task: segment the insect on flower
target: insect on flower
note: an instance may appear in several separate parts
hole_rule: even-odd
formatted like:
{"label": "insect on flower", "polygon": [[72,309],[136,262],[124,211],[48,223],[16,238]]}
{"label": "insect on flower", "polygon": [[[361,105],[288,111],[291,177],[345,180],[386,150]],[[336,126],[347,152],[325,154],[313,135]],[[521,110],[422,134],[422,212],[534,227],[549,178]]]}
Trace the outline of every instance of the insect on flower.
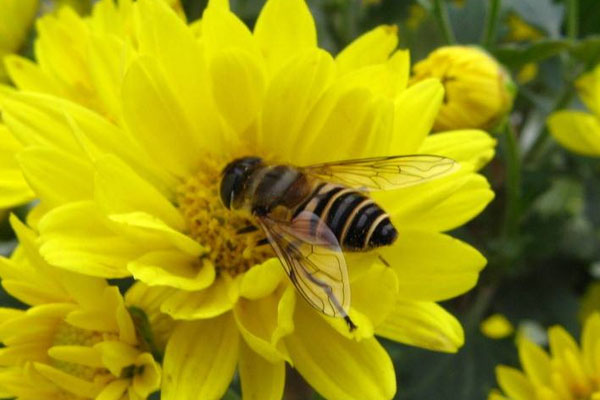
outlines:
{"label": "insect on flower", "polygon": [[[249,213],[267,236],[260,244],[271,244],[291,281],[302,296],[310,305],[326,315],[345,319],[351,331],[357,328],[348,315],[351,295],[347,268],[343,251],[353,252],[373,250],[381,246],[391,245],[397,239],[397,232],[387,213],[368,196],[366,192],[396,189],[421,183],[446,175],[458,169],[459,164],[448,158],[431,155],[407,155],[349,160],[302,167],[287,165],[269,165],[258,157],[243,157],[230,162],[223,170],[220,188],[221,200],[226,208]],[[258,230],[254,225],[238,231],[242,233]]]}

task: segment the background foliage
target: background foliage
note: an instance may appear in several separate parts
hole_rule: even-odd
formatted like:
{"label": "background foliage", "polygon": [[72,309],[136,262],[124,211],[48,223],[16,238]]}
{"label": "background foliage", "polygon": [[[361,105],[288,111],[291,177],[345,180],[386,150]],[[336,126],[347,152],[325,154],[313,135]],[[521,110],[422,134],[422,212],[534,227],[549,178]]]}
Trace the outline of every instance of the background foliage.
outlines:
{"label": "background foliage", "polygon": [[[502,313],[518,328],[516,332],[526,332],[544,344],[546,327],[560,323],[575,335],[579,334],[581,313],[591,309],[600,309],[600,295],[585,295],[600,276],[600,161],[571,154],[550,138],[544,122],[549,113],[560,108],[583,108],[573,88],[573,80],[600,61],[600,4],[597,0],[565,1],[543,0],[468,0],[464,1],[398,0],[369,1],[347,0],[308,0],[318,25],[320,45],[335,53],[361,33],[381,23],[398,25],[401,47],[410,48],[413,63],[423,58],[432,50],[447,43],[454,36],[457,43],[482,45],[502,62],[514,77],[518,77],[524,66],[536,64],[539,72],[531,81],[520,83],[514,109],[507,121],[517,135],[517,147],[511,148],[506,135],[498,133],[499,145],[497,157],[485,171],[496,193],[496,198],[483,214],[470,224],[453,233],[477,247],[490,261],[474,291],[444,305],[462,320],[466,334],[466,346],[456,355],[446,355],[386,342],[395,363],[398,376],[398,399],[484,399],[495,384],[494,367],[498,364],[519,365],[513,336],[499,340],[488,339],[479,331],[480,322],[492,313]],[[264,1],[260,0],[230,0],[234,11],[252,26]],[[539,37],[529,40],[512,40],[509,19],[515,15],[539,32]],[[6,218],[0,224],[0,253],[9,254],[16,244]],[[199,18],[206,0],[183,0],[189,21]],[[450,30],[440,29],[439,19],[446,9]],[[304,399],[303,394],[291,387],[288,398]],[[234,385],[226,397],[237,400],[239,389]],[[3,294],[1,304],[15,306],[15,300]],[[25,210],[15,210],[19,214],[25,214]]]}

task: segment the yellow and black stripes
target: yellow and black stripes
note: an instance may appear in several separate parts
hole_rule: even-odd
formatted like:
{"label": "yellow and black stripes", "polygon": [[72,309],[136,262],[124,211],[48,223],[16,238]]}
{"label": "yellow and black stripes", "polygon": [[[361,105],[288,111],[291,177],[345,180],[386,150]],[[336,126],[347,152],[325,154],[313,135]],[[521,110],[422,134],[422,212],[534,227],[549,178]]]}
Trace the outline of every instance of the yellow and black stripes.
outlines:
{"label": "yellow and black stripes", "polygon": [[308,200],[303,203],[295,210],[294,215],[298,215],[301,211],[309,211],[315,214],[328,225],[345,251],[362,251],[381,246],[390,244],[395,240],[397,233],[388,216],[374,201],[355,190],[338,185],[326,183],[318,185]]}

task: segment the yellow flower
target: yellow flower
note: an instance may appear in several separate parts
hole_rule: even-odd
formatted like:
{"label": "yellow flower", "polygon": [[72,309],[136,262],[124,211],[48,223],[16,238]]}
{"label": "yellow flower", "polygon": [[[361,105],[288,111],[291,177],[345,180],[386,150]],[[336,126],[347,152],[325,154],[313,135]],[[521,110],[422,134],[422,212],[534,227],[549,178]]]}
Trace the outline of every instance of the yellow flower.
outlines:
{"label": "yellow flower", "polygon": [[491,128],[511,110],[514,93],[514,86],[506,71],[493,58],[483,51],[475,47],[455,46],[445,46],[433,51],[426,59],[421,61],[414,66],[412,80],[413,84],[432,77],[439,78],[444,86],[445,90],[444,103],[441,108],[434,125],[435,130],[475,128]]}
{"label": "yellow flower", "polygon": [[[138,43],[134,27],[135,7],[132,0],[122,0],[117,3],[112,0],[101,0],[96,5],[91,16],[84,18],[78,15],[69,7],[61,7],[56,13],[45,15],[37,21],[37,38],[34,46],[36,62],[14,54],[5,58],[8,76],[20,90],[51,94],[68,99],[100,113],[112,121],[122,121],[119,97],[123,73],[134,53],[138,51]],[[14,155],[20,147],[20,138],[12,138],[4,127],[0,125],[0,197],[0,209],[15,206],[31,200],[33,195],[19,171]],[[183,10],[178,0],[163,0],[170,6],[183,18]],[[2,31],[4,24],[0,23],[0,40],[3,36]],[[18,4],[33,3],[28,0]],[[22,12],[27,8],[16,7]],[[0,41],[0,55],[2,55],[2,47]],[[0,13],[0,18],[8,14]]]}
{"label": "yellow flower", "polygon": [[492,339],[500,339],[505,338],[509,336],[514,332],[514,328],[512,324],[501,314],[493,314],[480,323],[480,328],[481,332],[486,336]]}
{"label": "yellow flower", "polygon": [[[117,114],[86,108],[60,96],[5,90],[1,103],[8,127],[25,145],[17,156],[24,174],[45,210],[39,214],[40,252],[47,261],[64,269],[101,277],[119,278],[131,276],[144,283],[135,287],[137,297],[160,299],[161,310],[179,321],[166,346],[162,399],[221,399],[238,365],[244,397],[264,399],[281,399],[286,362],[292,364],[318,392],[330,399],[389,399],[396,391],[392,361],[374,335],[438,351],[455,352],[464,342],[461,324],[435,302],[457,296],[474,286],[485,260],[474,248],[444,233],[475,217],[494,196],[485,178],[475,172],[493,157],[495,141],[482,131],[468,130],[428,135],[443,98],[443,86],[434,78],[407,87],[410,60],[406,51],[397,50],[396,28],[383,25],[361,36],[335,57],[317,47],[314,20],[302,0],[268,0],[252,32],[230,11],[225,1],[211,1],[200,23],[191,28],[160,2],[147,0],[134,4],[136,51],[128,53],[113,100]],[[391,216],[400,236],[395,245],[377,252],[391,264],[385,267],[375,253],[347,254],[352,295],[350,315],[359,328],[350,333],[344,321],[323,316],[300,299],[270,248],[254,246],[260,234],[235,234],[249,220],[224,208],[217,195],[221,168],[237,156],[253,154],[272,162],[287,162],[296,165],[369,156],[419,153],[444,155],[461,162],[461,171],[445,178],[374,197]],[[99,46],[117,42],[118,55],[130,41],[99,31],[91,31]],[[87,60],[99,76],[109,76],[115,65]],[[52,43],[57,51],[62,49],[60,41]],[[92,80],[92,94],[100,89]]]}
{"label": "yellow flower", "polygon": [[600,398],[600,367],[598,353],[600,346],[600,314],[594,313],[585,321],[580,347],[569,333],[559,326],[551,327],[548,332],[550,348],[549,354],[537,345],[525,338],[521,339],[518,344],[519,356],[523,368],[523,372],[507,366],[497,366],[496,373],[498,383],[504,394],[493,390],[487,400],[504,400],[508,398],[518,400],[539,400],[554,399],[558,400],[577,399],[595,399]]}
{"label": "yellow flower", "polygon": [[36,13],[38,6],[38,0],[3,0],[0,6],[0,82],[7,80],[3,59],[7,55],[17,52],[22,45],[28,33]]}
{"label": "yellow flower", "polygon": [[[3,308],[0,313],[0,340],[4,345],[0,352],[0,391],[4,396],[25,399],[63,400],[94,399],[144,399],[160,388],[161,368],[149,350],[159,351],[152,339],[148,321],[135,323],[122,298],[117,287],[107,285],[105,280],[77,274],[52,267],[41,258],[37,248],[36,235],[13,216],[11,222],[20,242],[20,247],[12,260],[0,259],[0,274],[4,289],[31,308],[24,310]],[[137,305],[136,312],[145,316],[140,307],[147,303]]]}
{"label": "yellow flower", "polygon": [[564,110],[553,113],[548,117],[547,123],[550,131],[554,138],[563,146],[567,149],[582,155],[598,157],[600,153],[600,67],[598,64],[592,71],[581,76],[576,82],[576,86],[579,96],[591,113],[582,111]]}

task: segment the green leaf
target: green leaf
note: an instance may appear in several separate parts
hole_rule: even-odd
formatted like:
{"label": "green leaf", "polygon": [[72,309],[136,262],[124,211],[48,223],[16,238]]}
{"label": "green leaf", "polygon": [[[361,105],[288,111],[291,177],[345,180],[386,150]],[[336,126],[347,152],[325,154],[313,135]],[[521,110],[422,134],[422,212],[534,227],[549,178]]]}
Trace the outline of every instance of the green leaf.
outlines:
{"label": "green leaf", "polygon": [[599,62],[600,62],[600,35],[593,35],[579,41],[574,44],[571,49],[571,54],[580,61],[586,65],[586,69],[590,68]]}
{"label": "green leaf", "polygon": [[565,39],[554,40],[548,39],[529,44],[509,44],[498,47],[494,52],[495,57],[502,63],[510,67],[518,67],[531,62],[539,62],[556,55],[565,50],[570,48],[571,42]]}

